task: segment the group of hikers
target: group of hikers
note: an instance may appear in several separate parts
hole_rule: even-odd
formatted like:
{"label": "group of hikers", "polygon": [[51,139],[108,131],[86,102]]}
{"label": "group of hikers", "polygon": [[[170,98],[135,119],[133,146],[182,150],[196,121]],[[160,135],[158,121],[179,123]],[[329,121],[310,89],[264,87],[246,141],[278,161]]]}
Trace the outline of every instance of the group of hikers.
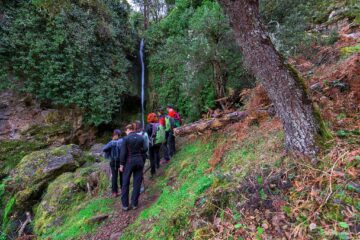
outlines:
{"label": "group of hikers", "polygon": [[[126,126],[125,131],[126,136],[121,139],[122,133],[120,129],[114,129],[112,139],[103,149],[106,158],[110,160],[111,176],[111,183],[112,193],[114,197],[120,196],[118,182],[120,183],[122,208],[125,211],[138,208],[138,201],[140,194],[144,189],[143,180],[144,182],[144,167],[146,159],[150,158],[150,168],[151,178],[155,177],[156,171],[160,168],[160,164],[164,164],[168,163],[175,152],[175,142],[174,129],[182,124],[180,116],[169,104],[166,109],[159,109],[157,113],[149,113],[147,117],[147,123],[144,130],[140,121],[137,121]],[[129,204],[129,189],[131,176],[133,176],[133,189],[131,199],[131,207]],[[161,156],[163,157],[161,162]]]}

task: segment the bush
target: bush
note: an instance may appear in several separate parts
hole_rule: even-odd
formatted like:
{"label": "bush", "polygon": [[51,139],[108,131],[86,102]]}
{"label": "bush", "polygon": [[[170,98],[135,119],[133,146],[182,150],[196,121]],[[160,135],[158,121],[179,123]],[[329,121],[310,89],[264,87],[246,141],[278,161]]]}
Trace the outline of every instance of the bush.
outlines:
{"label": "bush", "polygon": [[119,107],[122,94],[126,93],[129,82],[126,74],[130,65],[125,55],[132,53],[136,38],[133,36],[128,23],[128,6],[114,1],[100,1],[96,0],[88,1],[61,1],[36,0],[32,1],[6,1],[0,10],[5,15],[0,24],[0,59],[2,63],[0,67],[0,80],[2,88],[10,87],[34,94],[38,99],[58,105],[71,106],[76,105],[84,111],[87,122],[96,125],[111,121],[112,112]]}

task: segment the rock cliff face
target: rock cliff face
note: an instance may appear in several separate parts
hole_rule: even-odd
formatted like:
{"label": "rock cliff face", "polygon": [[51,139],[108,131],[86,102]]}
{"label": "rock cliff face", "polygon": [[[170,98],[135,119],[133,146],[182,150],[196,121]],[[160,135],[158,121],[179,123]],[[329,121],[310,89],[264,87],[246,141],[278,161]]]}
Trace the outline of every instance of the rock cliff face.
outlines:
{"label": "rock cliff face", "polygon": [[47,143],[49,145],[59,146],[68,143],[75,143],[81,145],[91,145],[95,139],[96,129],[91,127],[85,126],[81,112],[77,109],[57,109],[43,108],[38,101],[34,99],[29,95],[21,95],[8,90],[6,91],[0,92],[0,140],[18,139],[29,140],[36,140]]}

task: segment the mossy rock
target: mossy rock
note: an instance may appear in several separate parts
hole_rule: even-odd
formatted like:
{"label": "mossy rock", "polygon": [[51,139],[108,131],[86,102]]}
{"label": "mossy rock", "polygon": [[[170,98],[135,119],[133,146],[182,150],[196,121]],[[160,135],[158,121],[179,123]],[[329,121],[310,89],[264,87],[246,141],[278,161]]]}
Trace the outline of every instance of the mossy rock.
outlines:
{"label": "mossy rock", "polygon": [[71,135],[72,128],[70,124],[68,123],[55,123],[53,124],[40,124],[34,125],[29,128],[21,133],[24,138],[44,142],[50,145],[57,143],[63,144],[69,141],[68,140],[67,138]]}
{"label": "mossy rock", "polygon": [[0,143],[0,179],[2,179],[9,175],[10,171],[15,168],[15,167],[21,160],[24,156],[34,151],[39,150],[47,146],[45,145],[47,144],[37,141],[12,140],[2,140]]}
{"label": "mossy rock", "polygon": [[85,160],[81,149],[76,145],[67,145],[60,147],[38,151],[32,153],[24,157],[14,170],[13,169],[9,176],[10,181],[6,184],[8,192],[15,194],[16,202],[16,209],[22,209],[32,203],[31,200],[36,200],[49,183],[50,182],[60,175],[65,172],[73,171],[83,164]]}
{"label": "mossy rock", "polygon": [[45,194],[42,199],[41,203],[34,209],[35,216],[34,221],[34,227],[35,233],[39,236],[45,236],[50,234],[61,225],[65,224],[67,217],[68,219],[81,204],[98,195],[101,190],[104,190],[108,187],[109,181],[102,165],[108,164],[105,162],[88,167],[79,169],[75,172],[68,172],[61,175],[52,182],[48,187]]}

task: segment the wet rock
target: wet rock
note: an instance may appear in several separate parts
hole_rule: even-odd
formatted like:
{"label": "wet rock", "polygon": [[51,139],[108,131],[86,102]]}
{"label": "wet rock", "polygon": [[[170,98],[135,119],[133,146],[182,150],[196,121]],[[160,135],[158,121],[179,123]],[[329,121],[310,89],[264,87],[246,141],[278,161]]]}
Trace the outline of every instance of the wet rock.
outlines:
{"label": "wet rock", "polygon": [[15,194],[16,204],[16,209],[21,210],[31,206],[31,202],[39,197],[50,182],[60,175],[65,172],[73,171],[84,163],[83,153],[77,145],[67,145],[60,147],[38,151],[25,156],[12,172],[9,174],[10,181],[6,184],[7,190]]}
{"label": "wet rock", "polygon": [[104,215],[100,215],[93,217],[87,221],[90,224],[98,224],[104,221],[109,218],[109,215],[107,214],[102,214]]}
{"label": "wet rock", "polygon": [[104,146],[104,144],[96,144],[91,147],[90,151],[89,151],[91,156],[95,157],[96,161],[100,162],[101,161],[103,160],[104,156],[104,154],[102,150]]}
{"label": "wet rock", "polygon": [[106,174],[103,170],[103,165],[109,165],[105,162],[100,163],[96,163],[89,167],[83,167],[78,169],[74,172],[68,172],[64,173],[58,177],[52,182],[49,185],[40,203],[35,209],[34,226],[35,233],[38,235],[45,235],[50,232],[55,228],[62,225],[67,217],[74,213],[74,209],[81,205],[85,200],[99,192],[99,188],[103,186],[107,187],[109,183]]}
{"label": "wet rock", "polygon": [[56,109],[49,106],[44,107],[29,94],[21,95],[9,90],[0,92],[0,140],[18,139],[27,140],[35,140],[44,142],[52,146],[58,146],[66,144],[70,142],[80,145],[85,145],[89,146],[94,143],[96,134],[96,128],[90,127],[85,125],[83,119],[83,113],[79,109],[71,108]]}

